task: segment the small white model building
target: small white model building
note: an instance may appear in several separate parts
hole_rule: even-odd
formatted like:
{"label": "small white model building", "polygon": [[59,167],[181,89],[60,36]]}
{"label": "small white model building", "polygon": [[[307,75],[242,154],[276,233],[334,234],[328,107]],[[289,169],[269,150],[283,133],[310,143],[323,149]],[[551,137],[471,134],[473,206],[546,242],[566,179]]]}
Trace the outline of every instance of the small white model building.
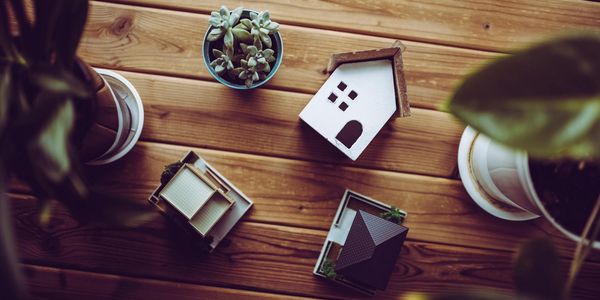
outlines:
{"label": "small white model building", "polygon": [[385,124],[392,118],[410,116],[410,111],[406,91],[406,86],[403,69],[402,53],[405,48],[398,40],[391,48],[334,54],[331,59],[327,70],[331,75],[310,101],[300,114],[300,118],[336,147],[353,160],[357,159]]}
{"label": "small white model building", "polygon": [[[189,233],[193,237],[200,237],[208,252],[212,252],[225,237],[249,210],[254,203],[215,169],[194,152],[190,151],[177,163],[169,165],[161,177],[161,183],[150,196],[148,200],[185,232]],[[164,176],[170,173],[174,175]]]}

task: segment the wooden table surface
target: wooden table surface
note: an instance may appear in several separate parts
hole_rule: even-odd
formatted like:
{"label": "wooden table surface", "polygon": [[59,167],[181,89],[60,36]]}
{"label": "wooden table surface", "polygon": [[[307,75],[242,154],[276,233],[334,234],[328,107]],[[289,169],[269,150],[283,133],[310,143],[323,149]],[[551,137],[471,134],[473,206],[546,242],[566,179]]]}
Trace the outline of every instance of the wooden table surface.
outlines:
{"label": "wooden table surface", "polygon": [[[130,80],[141,94],[146,113],[142,139],[131,153],[117,163],[95,169],[97,180],[108,189],[144,202],[158,182],[163,166],[174,161],[193,148],[256,202],[252,210],[229,236],[231,242],[208,257],[191,252],[162,217],[136,229],[99,228],[77,222],[57,203],[51,223],[43,228],[37,220],[37,200],[15,185],[11,193],[20,253],[32,292],[41,298],[64,299],[204,299],[354,298],[362,296],[312,275],[312,270],[344,190],[348,188],[407,210],[409,234],[387,291],[378,293],[376,299],[397,299],[407,292],[444,293],[469,288],[484,288],[506,294],[512,290],[511,260],[520,243],[534,236],[549,236],[556,242],[566,270],[575,245],[542,220],[515,223],[501,220],[484,213],[466,194],[457,175],[457,147],[464,125],[437,108],[465,74],[488,59],[510,53],[514,49],[546,37],[577,31],[587,31],[600,29],[600,3],[580,1],[479,1],[393,1],[326,1],[318,0],[278,1],[121,0],[117,3],[93,2],[79,55],[94,66],[116,70]],[[413,117],[393,121],[382,130],[356,163],[348,160],[313,131],[300,123],[298,114],[326,79],[325,68],[331,53],[387,47],[397,38],[407,44],[404,60]],[[228,89],[211,78],[204,66],[200,49],[210,13],[223,3],[232,9],[242,3],[249,8],[270,11],[273,20],[280,22],[286,52],[280,69],[272,81],[258,90],[241,92]],[[585,266],[574,290],[577,298],[598,299],[600,295],[600,253],[595,252]]]}

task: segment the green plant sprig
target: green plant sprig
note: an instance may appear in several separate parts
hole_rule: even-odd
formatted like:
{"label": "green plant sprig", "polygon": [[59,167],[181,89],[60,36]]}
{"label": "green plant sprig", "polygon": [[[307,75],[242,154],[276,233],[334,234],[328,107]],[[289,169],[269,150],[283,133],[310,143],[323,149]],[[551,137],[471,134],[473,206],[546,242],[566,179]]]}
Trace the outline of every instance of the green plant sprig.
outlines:
{"label": "green plant sprig", "polygon": [[279,27],[278,23],[270,20],[269,11],[250,13],[250,19],[240,19],[244,8],[239,7],[231,11],[223,5],[218,12],[212,12],[208,23],[213,27],[207,36],[207,40],[211,42],[223,40],[223,50],[212,49],[212,53],[215,58],[209,64],[220,77],[228,76],[232,81],[242,81],[247,87],[251,87],[256,81],[264,80],[271,71],[271,65],[275,60],[275,52],[272,48],[272,40],[270,36],[278,32]]}

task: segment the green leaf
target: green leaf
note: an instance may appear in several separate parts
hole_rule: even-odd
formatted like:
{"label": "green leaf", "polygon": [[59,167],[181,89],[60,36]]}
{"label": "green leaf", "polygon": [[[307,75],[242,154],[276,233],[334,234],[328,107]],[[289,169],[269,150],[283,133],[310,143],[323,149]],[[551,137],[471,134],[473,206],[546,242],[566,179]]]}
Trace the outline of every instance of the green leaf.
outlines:
{"label": "green leaf", "polygon": [[562,297],[563,279],[560,272],[560,260],[557,252],[552,242],[546,239],[535,239],[527,242],[522,246],[516,259],[513,272],[515,288],[520,295],[536,299],[557,300]]}
{"label": "green leaf", "polygon": [[229,18],[230,13],[226,6],[221,6],[220,11],[219,9],[220,16],[221,14],[222,19],[227,20],[228,16]]}
{"label": "green leaf", "polygon": [[[240,74],[244,71],[243,68],[239,67],[238,68],[234,68],[232,71],[232,75],[236,77],[241,75]],[[240,77],[238,77],[238,78],[242,78]]]}
{"label": "green leaf", "polygon": [[224,50],[226,54],[227,57],[231,60],[234,55],[234,49],[232,48],[225,48]]}
{"label": "green leaf", "polygon": [[60,95],[72,95],[81,98],[90,97],[91,91],[81,80],[65,70],[52,66],[45,66],[43,67],[37,67],[32,70],[30,79],[31,83],[43,90]]}
{"label": "green leaf", "polygon": [[225,47],[229,48],[233,48],[234,43],[234,39],[233,34],[231,30],[229,30],[225,33],[224,38],[224,43]]}
{"label": "green leaf", "polygon": [[207,37],[207,40],[212,42],[215,41],[216,41],[222,37],[225,33],[225,31],[224,31],[219,28],[213,28],[209,33]]}
{"label": "green leaf", "polygon": [[252,42],[253,39],[250,33],[247,31],[243,29],[239,28],[233,28],[232,31],[234,35],[238,40],[246,42]]}
{"label": "green leaf", "polygon": [[240,17],[243,10],[243,8],[241,7],[237,7],[239,8],[234,9],[231,13],[228,20],[230,25],[233,26],[237,23]]}
{"label": "green leaf", "polygon": [[244,29],[249,30],[252,28],[252,24],[250,20],[248,19],[241,19],[239,24],[237,26],[243,27]]}
{"label": "green leaf", "polygon": [[210,17],[209,20],[209,24],[212,26],[216,27],[220,26],[221,22],[222,22],[221,18],[219,14],[215,12],[212,12]]}
{"label": "green leaf", "polygon": [[217,49],[212,49],[212,53],[214,57],[215,56],[217,58],[218,58],[224,55],[225,54],[221,51]]}
{"label": "green leaf", "polygon": [[267,48],[271,48],[272,47],[272,43],[271,39],[269,35],[262,32],[261,31],[260,36],[259,34],[261,40]]}
{"label": "green leaf", "polygon": [[74,62],[76,51],[83,33],[85,23],[87,18],[88,10],[88,0],[81,0],[79,1],[73,1],[64,6],[60,13],[53,38],[54,50],[56,60],[56,64],[63,66],[70,70]]}
{"label": "green leaf", "polygon": [[17,89],[17,87],[12,86],[12,81],[13,75],[12,71],[11,64],[7,63],[0,63],[0,137],[3,136],[5,126],[8,120],[8,115],[10,107],[10,104],[13,93],[13,89]]}
{"label": "green leaf", "polygon": [[263,52],[263,56],[267,59],[272,58],[275,52],[275,51],[271,49],[265,49]]}
{"label": "green leaf", "polygon": [[[270,16],[269,11],[263,11],[265,12],[261,12],[262,16],[261,21],[263,21],[265,23],[270,20]],[[259,15],[260,17],[260,14]]]}
{"label": "green leaf", "polygon": [[72,101],[67,100],[62,102],[56,110],[46,126],[42,130],[30,146],[31,153],[35,153],[35,163],[43,172],[46,177],[52,182],[57,183],[63,181],[66,176],[70,173],[72,161],[69,155],[70,152],[68,148],[70,142],[69,137],[74,125],[75,115]]}
{"label": "green leaf", "polygon": [[250,57],[248,60],[248,67],[253,67],[257,65],[257,62],[255,58],[254,57]]}
{"label": "green leaf", "polygon": [[253,20],[257,19],[258,15],[256,12],[250,12],[249,14],[252,20]]}
{"label": "green leaf", "polygon": [[600,156],[600,37],[593,35],[573,37],[552,41],[495,61],[467,78],[452,97],[448,105],[448,110],[466,123],[497,141],[512,147],[527,150],[532,156],[543,157],[564,156],[582,159]]}
{"label": "green leaf", "polygon": [[259,49],[255,46],[248,46],[247,50],[249,55],[253,55],[252,56],[256,55],[259,51]]}
{"label": "green leaf", "polygon": [[222,75],[225,70],[225,68],[221,65],[216,65],[215,68],[215,72],[220,75]]}
{"label": "green leaf", "polygon": [[262,50],[263,49],[261,40],[258,36],[254,36],[254,39],[253,44],[258,50]]}
{"label": "green leaf", "polygon": [[271,21],[268,25],[265,26],[265,27],[271,34],[277,32],[279,27],[279,24],[276,22]]}

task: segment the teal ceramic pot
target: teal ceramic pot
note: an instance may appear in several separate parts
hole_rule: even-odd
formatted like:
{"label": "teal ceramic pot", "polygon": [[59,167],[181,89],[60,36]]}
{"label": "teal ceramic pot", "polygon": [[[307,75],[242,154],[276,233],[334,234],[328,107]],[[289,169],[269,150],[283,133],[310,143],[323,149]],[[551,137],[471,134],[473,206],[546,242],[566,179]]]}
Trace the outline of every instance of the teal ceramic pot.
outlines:
{"label": "teal ceramic pot", "polygon": [[[249,89],[245,84],[236,82],[231,82],[226,79],[219,76],[210,65],[210,62],[216,58],[212,55],[212,50],[215,46],[218,50],[222,50],[222,41],[217,41],[213,42],[207,41],[207,37],[210,31],[215,27],[209,25],[209,27],[205,34],[202,50],[203,54],[204,63],[210,74],[219,82],[228,87],[239,90],[255,89],[267,83],[275,74],[278,70],[283,59],[283,42],[280,33],[278,32],[272,35],[273,44],[272,48],[275,52],[276,60],[272,63],[270,72],[265,79],[254,83]],[[246,18],[250,18],[250,12],[255,12],[251,10],[244,10],[241,16],[241,19]]]}

